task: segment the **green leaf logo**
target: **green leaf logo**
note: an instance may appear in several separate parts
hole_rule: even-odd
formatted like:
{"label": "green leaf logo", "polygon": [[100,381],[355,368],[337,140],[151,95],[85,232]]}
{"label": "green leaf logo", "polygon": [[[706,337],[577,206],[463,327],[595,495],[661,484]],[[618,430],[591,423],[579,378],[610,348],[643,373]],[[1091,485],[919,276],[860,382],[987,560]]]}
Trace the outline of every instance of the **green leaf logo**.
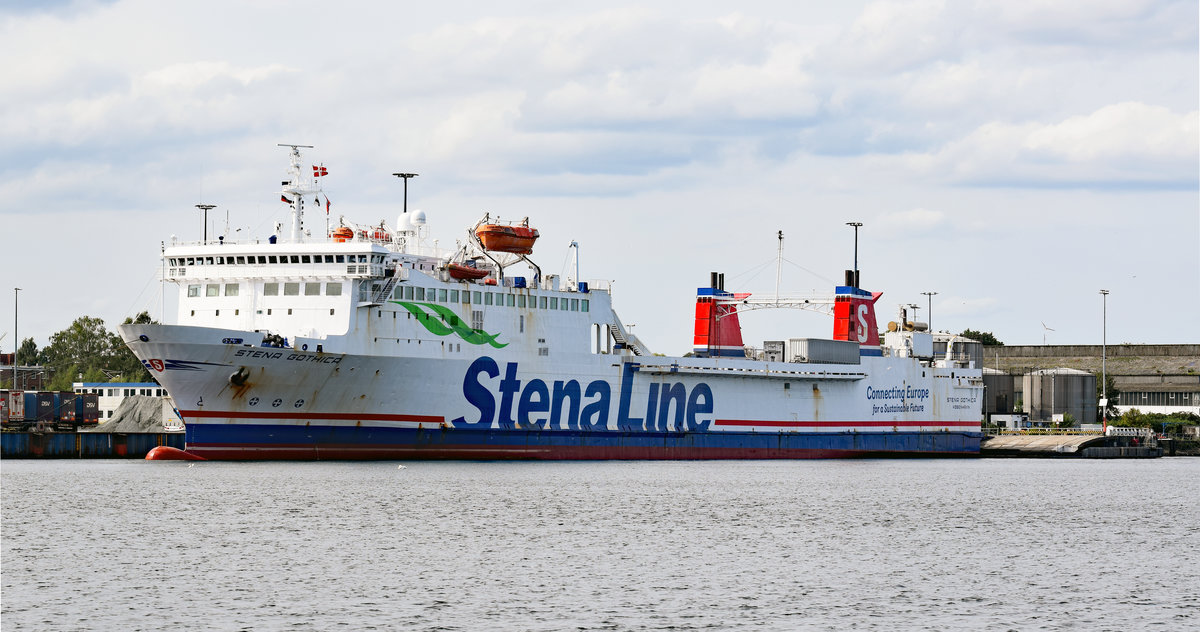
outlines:
{"label": "green leaf logo", "polygon": [[481,329],[473,329],[466,326],[460,317],[449,308],[439,304],[398,301],[390,301],[404,308],[415,317],[417,321],[431,333],[438,336],[446,336],[454,333],[469,344],[478,345],[487,344],[497,349],[506,347],[508,343],[499,343],[495,341],[499,334],[489,334]]}

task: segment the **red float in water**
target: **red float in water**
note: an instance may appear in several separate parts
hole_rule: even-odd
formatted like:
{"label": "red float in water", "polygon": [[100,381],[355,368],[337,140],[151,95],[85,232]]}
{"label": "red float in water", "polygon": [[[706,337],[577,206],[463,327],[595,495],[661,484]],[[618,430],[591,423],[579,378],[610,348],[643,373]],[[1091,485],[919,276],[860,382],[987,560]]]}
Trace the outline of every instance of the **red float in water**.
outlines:
{"label": "red float in water", "polygon": [[208,460],[203,457],[190,453],[180,449],[168,446],[159,446],[150,450],[145,457],[146,460],[173,460],[196,461],[203,461]]}

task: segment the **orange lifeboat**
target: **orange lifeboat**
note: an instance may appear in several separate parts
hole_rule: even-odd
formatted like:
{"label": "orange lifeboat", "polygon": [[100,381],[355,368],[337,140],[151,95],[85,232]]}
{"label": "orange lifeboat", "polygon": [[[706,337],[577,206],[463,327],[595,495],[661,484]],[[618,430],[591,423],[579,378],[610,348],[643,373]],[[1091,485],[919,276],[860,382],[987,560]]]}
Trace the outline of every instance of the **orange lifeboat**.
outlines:
{"label": "orange lifeboat", "polygon": [[337,228],[332,231],[333,241],[341,243],[353,239],[354,235],[354,231],[347,227],[342,226]]}
{"label": "orange lifeboat", "polygon": [[452,278],[460,280],[476,280],[484,278],[490,274],[490,270],[467,265],[455,263],[451,263],[447,267],[449,273]]}
{"label": "orange lifeboat", "polygon": [[531,254],[534,244],[540,235],[536,229],[525,226],[512,226],[497,224],[484,224],[477,227],[475,232],[486,250],[525,255]]}

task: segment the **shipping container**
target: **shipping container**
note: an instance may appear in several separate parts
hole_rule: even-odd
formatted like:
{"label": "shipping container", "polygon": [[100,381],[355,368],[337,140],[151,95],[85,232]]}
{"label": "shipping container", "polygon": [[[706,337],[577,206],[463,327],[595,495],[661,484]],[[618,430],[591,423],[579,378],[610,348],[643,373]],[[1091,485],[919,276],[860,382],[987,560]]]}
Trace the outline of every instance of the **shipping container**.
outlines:
{"label": "shipping container", "polygon": [[23,424],[25,418],[24,395],[22,391],[3,391],[3,399],[5,403],[3,420],[4,424]]}
{"label": "shipping container", "polygon": [[54,392],[24,392],[25,418],[25,422],[53,422],[55,414]]}
{"label": "shipping container", "polygon": [[76,417],[76,406],[75,402],[77,395],[73,392],[64,391],[53,393],[53,397],[55,413],[55,420],[61,423],[68,424],[74,424]]}
{"label": "shipping container", "polygon": [[763,341],[763,360],[770,362],[783,362],[785,359],[785,341]]}
{"label": "shipping container", "polygon": [[824,339],[794,338],[788,342],[789,362],[798,363],[860,364],[860,345],[856,342]]}
{"label": "shipping container", "polygon": [[92,393],[83,393],[76,396],[75,403],[76,409],[75,416],[76,422],[81,425],[95,425],[99,423],[99,395]]}

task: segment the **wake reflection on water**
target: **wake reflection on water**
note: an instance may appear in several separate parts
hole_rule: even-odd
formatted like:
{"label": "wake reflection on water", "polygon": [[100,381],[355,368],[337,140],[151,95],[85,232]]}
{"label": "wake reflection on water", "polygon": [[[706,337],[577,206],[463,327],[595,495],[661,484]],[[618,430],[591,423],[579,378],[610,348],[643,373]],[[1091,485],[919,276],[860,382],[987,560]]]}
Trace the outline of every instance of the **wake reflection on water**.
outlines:
{"label": "wake reflection on water", "polygon": [[1200,626],[1200,507],[1200,459],[1161,459],[1153,461],[985,460],[483,463],[322,463],[180,463],[125,461],[5,461],[3,469],[3,620],[5,630],[60,628],[85,629],[388,629],[445,630],[915,628],[1045,628],[1122,629],[1160,624],[1172,629]]}

